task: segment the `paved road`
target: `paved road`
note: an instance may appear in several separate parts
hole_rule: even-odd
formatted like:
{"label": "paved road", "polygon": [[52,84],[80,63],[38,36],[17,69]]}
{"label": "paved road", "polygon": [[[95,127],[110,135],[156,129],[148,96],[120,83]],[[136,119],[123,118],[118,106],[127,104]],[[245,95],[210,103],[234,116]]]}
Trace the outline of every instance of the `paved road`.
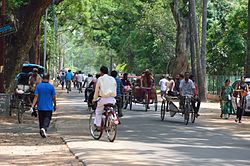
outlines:
{"label": "paved road", "polygon": [[245,121],[243,124],[235,124],[232,118],[228,120],[223,120],[218,118],[218,104],[208,103],[203,104],[201,111],[202,116],[193,124],[185,126],[181,116],[177,115],[173,118],[168,117],[164,122],[160,121],[160,111],[156,112],[152,111],[147,112],[143,112],[143,108],[139,105],[134,107],[136,110],[131,111],[127,110],[123,113],[126,115],[122,118],[122,124],[118,128],[118,136],[114,143],[110,143],[104,135],[100,141],[96,141],[91,138],[88,128],[88,122],[89,114],[85,103],[83,103],[83,95],[75,92],[69,94],[63,93],[59,99],[59,110],[56,123],[57,132],[62,135],[72,153],[81,161],[86,165],[90,166],[99,165],[125,165],[123,166],[136,165],[140,166],[149,165],[160,166],[183,165],[187,166],[192,165],[203,165],[230,166],[250,165],[250,135],[249,131],[250,123]]}

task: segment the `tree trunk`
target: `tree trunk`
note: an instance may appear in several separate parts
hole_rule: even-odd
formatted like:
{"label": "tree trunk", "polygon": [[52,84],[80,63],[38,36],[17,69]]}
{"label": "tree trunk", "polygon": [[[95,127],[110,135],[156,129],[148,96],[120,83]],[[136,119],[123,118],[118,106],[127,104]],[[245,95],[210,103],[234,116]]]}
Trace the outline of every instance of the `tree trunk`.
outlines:
{"label": "tree trunk", "polygon": [[45,9],[51,4],[52,0],[30,0],[29,3],[23,6],[19,9],[17,11],[15,14],[16,20],[18,20],[18,29],[17,33],[14,34],[9,36],[7,40],[7,52],[5,64],[5,79],[7,87],[6,87],[9,92],[10,88],[15,86],[14,85],[15,76],[20,70],[21,66],[24,61],[24,60],[29,58],[29,51],[32,46],[37,30],[38,26],[40,23],[41,18],[44,13]]}
{"label": "tree trunk", "polygon": [[39,39],[40,35],[40,26],[38,26],[37,31],[35,35],[35,38],[33,42],[32,46],[29,52],[29,62],[35,64],[40,64],[40,57],[39,59],[40,55],[40,37]]}
{"label": "tree trunk", "polygon": [[250,0],[248,0],[248,26],[247,41],[247,54],[246,67],[245,69],[246,77],[250,77]]}
{"label": "tree trunk", "polygon": [[190,49],[189,46],[189,42],[188,27],[189,25],[188,16],[185,16],[179,9],[179,3],[181,3],[177,0],[173,0],[173,1],[171,4],[171,8],[176,24],[177,28],[176,39],[176,56],[173,64],[174,64],[172,75],[175,76],[178,74],[182,73],[182,74],[188,70],[188,54]]}
{"label": "tree trunk", "polygon": [[190,2],[189,4],[189,21],[190,37],[190,45],[191,61],[191,66],[192,74],[195,76],[197,76],[196,59],[195,52],[195,47],[194,43],[195,45],[194,36],[194,29],[192,28],[193,24],[192,18],[191,7]]}
{"label": "tree trunk", "polygon": [[194,31],[195,45],[196,54],[197,72],[197,77],[199,89],[199,95],[202,101],[206,100],[205,89],[205,84],[203,75],[201,62],[200,47],[199,38],[197,30],[196,10],[196,1],[194,0],[190,0],[191,12],[192,23],[192,27]]}
{"label": "tree trunk", "polygon": [[208,4],[208,0],[203,0],[202,19],[202,39],[201,48],[202,46],[201,51],[201,60],[202,70],[202,74],[204,82],[204,86],[201,92],[201,96],[203,97],[203,100],[207,100],[207,96],[206,79],[206,47],[207,31],[207,12]]}

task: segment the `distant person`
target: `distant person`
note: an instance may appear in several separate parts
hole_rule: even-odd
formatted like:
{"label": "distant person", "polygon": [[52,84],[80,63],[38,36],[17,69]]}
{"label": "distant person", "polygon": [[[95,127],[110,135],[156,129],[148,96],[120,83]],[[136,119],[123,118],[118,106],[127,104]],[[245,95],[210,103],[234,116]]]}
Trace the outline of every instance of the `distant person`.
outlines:
{"label": "distant person", "polygon": [[232,97],[233,91],[234,91],[232,86],[230,86],[230,81],[228,78],[225,82],[224,86],[221,88],[220,97],[221,112],[221,116],[220,117],[222,118],[224,114],[224,119],[228,119],[229,117],[229,115],[234,114],[235,111],[234,110],[232,103]]}
{"label": "distant person", "polygon": [[86,78],[85,76],[84,83],[83,87],[87,87],[85,88],[89,87],[89,85],[93,79],[93,75],[89,74],[88,75]]}
{"label": "distant person", "polygon": [[62,72],[60,78],[60,82],[62,87],[62,91],[64,89],[65,81],[66,79],[65,74],[66,73]]}
{"label": "distant person", "polygon": [[48,137],[47,136],[47,131],[49,127],[52,116],[53,109],[55,112],[56,110],[56,93],[54,87],[49,83],[49,79],[50,77],[48,73],[45,73],[43,77],[43,81],[41,83],[37,85],[35,92],[35,97],[32,104],[31,110],[33,110],[33,109],[37,103],[38,115],[39,119],[40,135],[44,138]]}
{"label": "distant person", "polygon": [[117,71],[113,70],[111,73],[111,75],[116,81],[117,88],[116,91],[117,96],[116,94],[116,100],[118,107],[118,116],[121,117],[123,116],[122,111],[122,92],[121,94],[123,86],[122,85],[121,79],[117,77],[118,75]]}
{"label": "distant person", "polygon": [[94,98],[95,89],[97,82],[98,78],[101,76],[98,72],[98,75],[97,73],[94,79],[93,79],[89,86],[92,90],[93,91],[89,91],[89,95],[87,97],[88,101],[86,102],[88,102],[88,106],[91,106],[93,110],[97,109],[94,107],[96,106],[92,104],[93,96]]}
{"label": "distant person", "polygon": [[149,87],[153,86],[154,79],[151,73],[150,73],[149,69],[146,69],[142,74],[141,79],[142,83],[142,87]]}
{"label": "distant person", "polygon": [[87,102],[88,100],[88,94],[92,92],[93,91],[93,87],[90,86],[90,84],[93,80],[93,75],[89,74],[88,73],[88,77],[85,79],[83,87],[87,87],[85,89],[85,98],[84,102]]}
{"label": "distant person", "polygon": [[79,71],[77,75],[77,87],[79,91],[79,93],[82,93],[82,89],[83,85],[84,77],[81,71]]}
{"label": "distant person", "polygon": [[195,93],[195,86],[192,80],[189,79],[190,74],[189,72],[185,72],[185,77],[182,81],[181,79],[179,88],[180,92],[180,108],[183,109],[184,107],[184,98],[185,96],[189,96],[193,97]]}
{"label": "distant person", "polygon": [[168,82],[168,95],[171,96],[176,96],[176,91],[174,91],[175,87],[175,83],[174,79],[170,76],[167,78]]}
{"label": "distant person", "polygon": [[71,83],[73,79],[73,75],[71,71],[72,70],[68,70],[68,72],[66,74],[66,86],[67,92],[68,94],[71,90]]}
{"label": "distant person", "polygon": [[164,100],[166,100],[166,96],[168,89],[168,87],[167,86],[169,81],[168,81],[164,75],[162,77],[161,75],[161,80],[159,82],[161,93],[161,98]]}
{"label": "distant person", "polygon": [[180,91],[180,87],[179,89],[180,85],[181,80],[185,79],[184,78],[184,75],[180,74],[178,74],[175,79],[175,90],[179,95]]}
{"label": "distant person", "polygon": [[74,72],[73,75],[73,79],[72,80],[74,88],[77,89],[77,77],[78,73],[76,72]]}
{"label": "distant person", "polygon": [[121,78],[122,84],[124,87],[127,86],[131,87],[131,83],[128,79],[128,73],[124,73],[123,76],[122,80]]}
{"label": "distant person", "polygon": [[34,68],[32,72],[32,74],[29,78],[29,82],[30,90],[33,94],[35,90],[37,85],[40,83],[41,83],[42,79],[40,75],[38,73],[38,69],[36,68]]}
{"label": "distant person", "polygon": [[239,101],[236,100],[237,110],[237,115],[235,121],[236,122],[237,122],[241,123],[241,119],[242,119],[243,112],[246,106],[246,97],[249,91],[249,88],[246,82],[245,81],[246,78],[243,76],[242,75],[240,82],[235,86],[235,90],[238,94],[237,97],[239,97]]}
{"label": "distant person", "polygon": [[196,117],[200,116],[199,115],[199,113],[201,101],[199,97],[199,91],[198,84],[196,83],[194,75],[190,75],[190,80],[192,80],[195,86],[195,91],[193,100],[193,104],[192,102],[194,111]]}

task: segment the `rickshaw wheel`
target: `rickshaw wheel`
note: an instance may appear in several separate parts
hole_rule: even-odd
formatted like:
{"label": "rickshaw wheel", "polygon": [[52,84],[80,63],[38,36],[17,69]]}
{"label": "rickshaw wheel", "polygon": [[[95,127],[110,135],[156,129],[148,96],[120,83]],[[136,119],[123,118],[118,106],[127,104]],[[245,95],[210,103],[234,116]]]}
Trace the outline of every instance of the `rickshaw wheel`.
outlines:
{"label": "rickshaw wheel", "polygon": [[166,107],[165,106],[166,102],[164,101],[162,101],[161,108],[161,121],[164,121],[165,115],[165,113],[166,109],[165,111]]}
{"label": "rickshaw wheel", "polygon": [[19,124],[23,123],[23,113],[25,112],[24,109],[24,104],[21,100],[19,103],[18,112],[18,120]]}

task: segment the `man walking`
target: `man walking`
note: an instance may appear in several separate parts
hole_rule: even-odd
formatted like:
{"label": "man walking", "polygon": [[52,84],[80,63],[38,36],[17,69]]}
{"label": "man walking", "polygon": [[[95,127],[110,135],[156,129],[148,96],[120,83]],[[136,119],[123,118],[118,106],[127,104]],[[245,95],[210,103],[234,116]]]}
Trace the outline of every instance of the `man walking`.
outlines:
{"label": "man walking", "polygon": [[77,86],[80,94],[81,92],[82,94],[82,90],[84,78],[82,73],[83,72],[79,71],[77,77]]}
{"label": "man walking", "polygon": [[116,102],[115,98],[117,94],[116,93],[117,86],[116,84],[116,80],[112,77],[108,75],[108,68],[104,66],[103,65],[100,69],[100,71],[101,77],[98,78],[96,86],[95,91],[93,102],[96,102],[99,97],[101,97],[100,98],[97,103],[97,107],[95,112],[96,114],[95,118],[95,122],[94,122],[97,127],[97,130],[100,130],[102,118],[102,114],[104,110],[104,105],[110,103],[115,104]]}
{"label": "man walking", "polygon": [[66,86],[67,92],[68,94],[70,90],[71,92],[71,82],[73,79],[73,75],[71,71],[72,70],[68,70],[68,72],[66,74]]}
{"label": "man walking", "polygon": [[48,73],[45,73],[43,77],[43,81],[39,84],[37,86],[35,92],[35,97],[31,108],[33,111],[34,106],[37,104],[38,113],[39,119],[40,135],[44,138],[48,137],[46,133],[51,121],[52,115],[53,110],[56,111],[56,95],[54,87],[49,82],[49,77],[50,77]]}

